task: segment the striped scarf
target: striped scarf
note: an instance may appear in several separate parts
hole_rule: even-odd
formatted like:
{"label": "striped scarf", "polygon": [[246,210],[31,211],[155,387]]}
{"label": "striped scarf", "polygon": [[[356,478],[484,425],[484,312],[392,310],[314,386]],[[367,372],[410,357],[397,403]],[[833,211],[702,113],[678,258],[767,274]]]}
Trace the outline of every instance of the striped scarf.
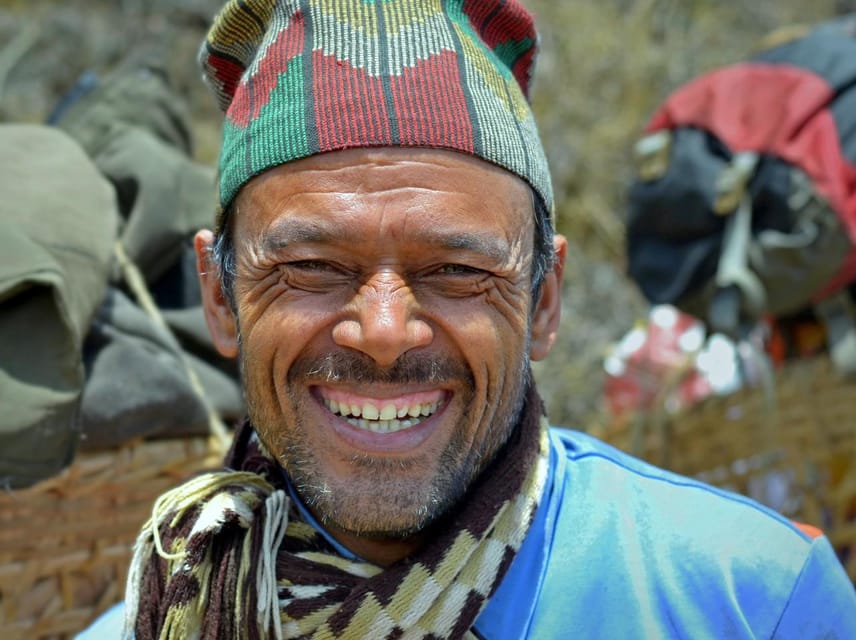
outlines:
{"label": "striped scarf", "polygon": [[520,426],[492,464],[473,485],[463,502],[435,528],[426,547],[385,569],[363,561],[351,561],[337,554],[323,536],[305,521],[288,498],[280,467],[270,458],[248,423],[239,430],[227,463],[233,470],[204,474],[163,495],[156,503],[152,519],[143,527],[136,544],[126,592],[126,639],[132,630],[137,640],[191,640],[285,638],[340,639],[393,638],[470,638],[472,625],[501,581],[526,536],[544,487],[547,470],[547,430],[541,401],[533,387],[529,394]]}

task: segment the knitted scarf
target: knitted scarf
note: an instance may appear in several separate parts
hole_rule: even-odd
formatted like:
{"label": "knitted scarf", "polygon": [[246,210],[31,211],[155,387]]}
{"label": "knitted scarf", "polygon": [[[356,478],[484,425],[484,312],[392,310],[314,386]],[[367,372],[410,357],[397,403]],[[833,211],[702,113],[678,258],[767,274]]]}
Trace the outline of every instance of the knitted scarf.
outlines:
{"label": "knitted scarf", "polygon": [[474,621],[500,583],[526,535],[541,496],[547,472],[547,431],[542,402],[533,387],[528,394],[522,418],[510,441],[472,487],[462,503],[433,528],[429,542],[417,552],[385,569],[364,561],[352,561],[339,556],[321,534],[304,521],[288,497],[281,468],[271,459],[248,422],[238,430],[227,463],[232,470],[204,474],[161,496],[137,540],[126,591],[126,639],[133,633],[137,640],[191,640],[285,638],[330,639],[469,638]]}

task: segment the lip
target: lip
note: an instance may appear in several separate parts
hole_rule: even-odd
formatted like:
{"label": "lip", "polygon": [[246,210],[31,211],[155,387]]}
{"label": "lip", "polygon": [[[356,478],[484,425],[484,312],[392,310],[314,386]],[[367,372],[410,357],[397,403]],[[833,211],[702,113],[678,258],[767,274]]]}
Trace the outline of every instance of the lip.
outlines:
{"label": "lip", "polygon": [[435,432],[451,403],[453,394],[445,389],[442,405],[432,414],[413,427],[390,433],[378,433],[355,427],[344,418],[332,412],[324,405],[318,387],[313,387],[310,391],[317,408],[326,418],[325,422],[331,426],[334,433],[348,447],[367,454],[385,454],[389,455],[411,453],[428,440]]}

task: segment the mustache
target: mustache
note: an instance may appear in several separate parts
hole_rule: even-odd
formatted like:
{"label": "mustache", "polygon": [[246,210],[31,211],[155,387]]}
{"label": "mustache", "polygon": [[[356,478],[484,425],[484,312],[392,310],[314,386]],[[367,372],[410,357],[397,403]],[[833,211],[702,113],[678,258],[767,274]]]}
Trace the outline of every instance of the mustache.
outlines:
{"label": "mustache", "polygon": [[379,367],[371,357],[357,352],[343,352],[328,353],[320,357],[304,356],[295,361],[289,371],[288,380],[291,384],[297,380],[312,382],[382,384],[397,384],[420,383],[439,384],[463,380],[467,383],[474,382],[471,370],[460,362],[451,358],[434,356],[423,353],[403,353],[390,367]]}

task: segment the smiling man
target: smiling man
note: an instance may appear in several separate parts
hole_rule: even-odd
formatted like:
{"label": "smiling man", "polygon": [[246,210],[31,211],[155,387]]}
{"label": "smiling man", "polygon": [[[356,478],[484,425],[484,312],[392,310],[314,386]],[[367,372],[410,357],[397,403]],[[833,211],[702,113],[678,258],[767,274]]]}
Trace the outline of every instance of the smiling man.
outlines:
{"label": "smiling man", "polygon": [[[534,192],[521,178],[482,160],[444,149],[364,148],[321,154],[280,165],[251,180],[236,198],[230,222],[228,248],[217,246],[211,232],[199,233],[197,245],[211,329],[221,353],[240,358],[251,419],[262,443],[286,471],[300,499],[329,532],[361,557],[385,565],[422,546],[422,531],[457,503],[506,442],[520,419],[530,380],[528,358],[547,354],[558,322],[558,291],[564,247],[561,237],[543,251],[561,258],[539,277],[539,298],[533,299]],[[235,275],[224,293],[218,273],[227,271]]]}
{"label": "smiling man", "polygon": [[646,465],[578,432],[549,428],[531,375],[530,362],[547,356],[557,331],[566,240],[552,231],[550,175],[527,98],[537,38],[531,17],[516,0],[302,0],[235,0],[222,9],[201,51],[202,66],[225,114],[216,230],[199,232],[195,241],[207,320],[218,350],[239,360],[250,415],[236,433],[225,471],[201,476],[161,497],[140,536],[126,594],[126,638],[393,638],[856,637],[856,598],[830,545],[818,531],[798,527],[753,502]]}

